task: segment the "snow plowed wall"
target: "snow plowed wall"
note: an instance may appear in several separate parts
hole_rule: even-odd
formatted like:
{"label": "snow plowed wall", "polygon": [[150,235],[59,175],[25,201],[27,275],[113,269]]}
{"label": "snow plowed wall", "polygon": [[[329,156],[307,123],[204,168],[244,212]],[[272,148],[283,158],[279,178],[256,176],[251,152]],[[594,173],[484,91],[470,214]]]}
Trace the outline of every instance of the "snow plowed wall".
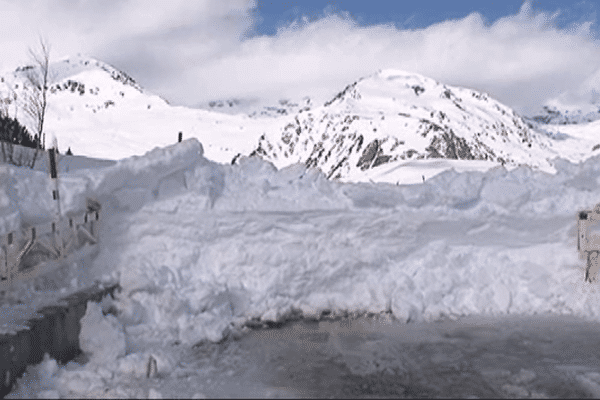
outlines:
{"label": "snow plowed wall", "polygon": [[[192,343],[205,339],[217,341],[229,330],[250,320],[280,320],[293,311],[317,317],[323,312],[391,312],[402,320],[432,319],[447,315],[555,312],[600,319],[600,297],[594,285],[583,284],[583,261],[578,259],[576,247],[576,212],[598,202],[600,191],[597,179],[600,163],[597,157],[577,165],[554,159],[555,175],[520,167],[509,172],[501,167],[487,171],[458,173],[451,169],[418,185],[348,184],[326,180],[323,174],[298,164],[280,170],[257,158],[240,158],[235,165],[218,164],[204,158],[201,144],[194,139],[119,161],[110,167],[76,171],[60,179],[63,210],[77,212],[86,196],[97,198],[104,205],[100,250],[89,276],[111,273],[119,277],[124,296],[117,304],[121,322],[143,335]],[[4,197],[2,212],[9,218],[17,208],[22,215],[31,215],[21,191],[3,183]],[[43,188],[46,184],[34,177],[29,181]]]}

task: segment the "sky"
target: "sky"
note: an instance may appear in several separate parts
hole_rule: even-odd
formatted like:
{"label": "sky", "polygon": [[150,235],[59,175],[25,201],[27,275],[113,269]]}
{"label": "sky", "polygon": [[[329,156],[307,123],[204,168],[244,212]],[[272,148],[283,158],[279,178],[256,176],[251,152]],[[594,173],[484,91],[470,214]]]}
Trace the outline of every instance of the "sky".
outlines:
{"label": "sky", "polygon": [[28,62],[28,48],[36,46],[40,34],[49,41],[53,60],[82,53],[106,62],[133,76],[146,90],[159,95],[174,105],[201,106],[212,100],[236,98],[274,102],[282,98],[295,99],[310,95],[316,102],[325,101],[359,78],[388,67],[420,73],[447,84],[463,86],[486,92],[525,115],[535,113],[543,104],[573,106],[598,101],[600,90],[600,52],[596,19],[597,3],[589,1],[552,1],[536,2],[508,1],[440,1],[424,0],[417,2],[381,1],[321,1],[205,0],[192,2],[185,0],[0,0],[0,70],[9,70]]}

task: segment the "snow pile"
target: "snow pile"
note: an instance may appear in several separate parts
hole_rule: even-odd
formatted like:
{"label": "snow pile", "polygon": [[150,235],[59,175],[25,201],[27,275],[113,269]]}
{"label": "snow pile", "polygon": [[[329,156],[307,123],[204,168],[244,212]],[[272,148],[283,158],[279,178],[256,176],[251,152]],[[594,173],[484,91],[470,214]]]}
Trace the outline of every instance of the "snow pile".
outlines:
{"label": "snow pile", "polygon": [[[131,209],[157,197],[160,189],[159,184],[164,178],[173,179],[173,172],[183,173],[186,167],[193,166],[202,156],[202,146],[196,140],[184,142],[181,146],[172,146],[166,149],[156,149],[147,153],[144,157],[135,156],[128,159],[121,160],[108,167],[91,169],[78,169],[69,173],[64,172],[58,176],[61,210],[65,215],[78,214],[85,211],[87,197],[95,198],[102,203],[108,203],[117,208]],[[52,196],[53,184],[47,172],[32,170],[3,164],[0,168],[0,214],[3,224],[8,226],[4,233],[24,225],[33,225],[48,222],[53,218],[57,206]]]}
{"label": "snow pile", "polygon": [[[597,183],[588,179],[598,167],[596,158],[578,166],[558,160],[556,176],[522,167],[509,172],[501,167],[485,172],[445,172],[421,185],[345,184],[328,181],[320,173],[298,165],[278,171],[269,163],[253,158],[242,158],[236,166],[216,164],[202,158],[199,143],[191,141],[181,146],[153,152],[146,158],[133,158],[98,172],[92,187],[99,198],[119,200],[111,203],[117,210],[125,210],[127,205],[135,211],[104,222],[111,230],[93,268],[118,271],[124,292],[121,302],[122,320],[146,336],[192,343],[206,339],[216,341],[250,319],[277,321],[294,312],[318,318],[322,312],[393,312],[396,317],[406,320],[438,318],[442,315],[520,312],[571,312],[596,318],[600,313],[594,294],[581,285],[581,263],[575,251],[575,212],[594,203],[600,194]],[[196,163],[177,160],[167,168],[168,158],[177,154],[176,148],[196,153]]]}
{"label": "snow pile", "polygon": [[20,223],[20,214],[17,208],[17,204],[11,196],[11,192],[8,185],[12,184],[11,188],[14,184],[11,178],[11,173],[10,169],[3,165],[0,165],[0,181],[2,184],[0,187],[0,234],[5,234],[18,228]]}
{"label": "snow pile", "polygon": [[[278,170],[270,163],[255,157],[248,158],[242,157],[235,166],[222,168],[223,177],[222,181],[223,190],[219,200],[214,206],[215,210],[240,211],[257,210],[277,212],[322,209],[336,209],[347,208],[350,204],[348,200],[339,190],[341,184],[327,180],[319,170],[313,169],[307,169],[303,164],[294,164]],[[199,171],[201,176],[205,175],[203,171]]]}
{"label": "snow pile", "polygon": [[7,165],[0,165],[0,215],[2,219],[0,226],[2,235],[18,228],[21,223],[33,225],[41,223],[50,219],[55,206],[52,199],[52,186],[47,174],[37,171],[32,171],[25,168],[19,168]]}
{"label": "snow pile", "polygon": [[[91,360],[96,363],[105,363],[113,361],[120,357],[124,356],[126,348],[125,337],[122,324],[117,321],[115,317],[111,315],[103,316],[102,311],[99,305],[93,302],[88,302],[85,314],[81,321],[80,342],[80,347],[82,351],[92,356]],[[103,332],[99,336],[97,332]]]}
{"label": "snow pile", "polygon": [[[217,342],[252,321],[280,321],[294,314],[317,319],[326,314],[390,313],[402,321],[416,321],[475,314],[542,313],[572,314],[600,320],[600,296],[594,285],[583,284],[583,262],[576,253],[576,211],[592,207],[600,197],[598,156],[578,165],[555,159],[556,175],[521,167],[510,171],[500,167],[484,172],[447,171],[417,185],[349,184],[329,181],[319,172],[297,164],[280,170],[257,158],[241,158],[236,165],[220,165],[204,158],[202,145],[194,139],[121,161],[112,166],[66,173],[60,179],[63,211],[76,212],[90,195],[103,203],[99,252],[92,267],[78,272],[82,283],[108,275],[118,277],[123,290],[114,303],[118,316],[104,316],[96,306],[88,307],[81,335],[82,348],[100,361],[68,374],[60,395],[73,395],[111,380],[144,375],[150,354],[158,361],[159,373],[169,375],[174,369],[173,355],[162,348],[175,340],[186,347],[206,340]],[[36,171],[9,169],[11,176],[21,173],[20,179],[1,180],[0,193],[10,193],[10,204],[16,205],[22,218],[49,213],[50,207],[45,200],[33,206],[25,196],[48,189]]]}

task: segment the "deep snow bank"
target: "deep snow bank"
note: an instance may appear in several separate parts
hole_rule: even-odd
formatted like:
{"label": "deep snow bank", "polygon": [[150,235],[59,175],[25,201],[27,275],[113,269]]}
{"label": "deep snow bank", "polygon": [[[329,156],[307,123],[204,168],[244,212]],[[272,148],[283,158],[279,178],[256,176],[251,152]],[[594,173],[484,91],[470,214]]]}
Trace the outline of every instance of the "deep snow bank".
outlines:
{"label": "deep snow bank", "polygon": [[[202,158],[202,145],[195,140],[188,140],[177,146],[173,146],[163,149],[156,148],[142,157],[136,156],[121,160],[108,167],[98,167],[87,169],[78,169],[69,173],[63,170],[58,177],[61,210],[64,215],[76,214],[85,211],[86,197],[96,198],[103,204],[107,203],[128,209],[138,207],[147,202],[158,197],[161,183],[182,174],[186,168],[193,166]],[[23,226],[39,224],[51,221],[56,210],[56,202],[51,194],[54,186],[47,172],[9,165],[0,165],[0,235]],[[93,161],[91,164],[103,165]]]}
{"label": "deep snow bank", "polygon": [[[576,211],[594,206],[600,199],[598,156],[578,165],[555,159],[556,175],[519,168],[509,171],[501,167],[484,172],[444,172],[422,184],[397,186],[388,184],[345,184],[326,180],[322,174],[298,164],[278,171],[270,163],[254,158],[243,158],[235,165],[221,165],[204,159],[202,145],[193,139],[121,161],[109,167],[75,171],[59,177],[63,212],[80,212],[88,195],[103,202],[99,252],[91,268],[79,268],[77,279],[81,284],[109,274],[119,278],[123,291],[114,303],[119,317],[105,316],[92,306],[86,317],[80,338],[92,362],[70,371],[50,372],[57,383],[51,394],[64,396],[103,393],[108,382],[144,377],[149,356],[156,358],[161,376],[174,373],[175,354],[171,343],[192,344],[205,340],[218,341],[250,320],[277,321],[294,312],[319,319],[323,312],[356,314],[389,312],[402,321],[431,320],[443,316],[546,312],[572,314],[600,320],[600,298],[596,284],[583,284],[584,261],[578,259],[576,248]],[[48,176],[29,170],[2,166],[0,190],[0,220],[5,227],[50,217],[53,211]],[[136,390],[128,395],[139,397],[145,394]]]}
{"label": "deep snow bank", "polygon": [[[196,162],[180,163],[159,174],[134,166],[144,158],[124,162],[109,175],[98,170],[97,196],[111,199],[124,190],[131,194],[143,191],[134,213],[128,212],[105,224],[112,232],[103,239],[103,247],[94,267],[105,272],[115,267],[125,291],[120,304],[122,321],[144,337],[175,338],[189,344],[203,339],[218,341],[231,326],[239,326],[249,319],[278,320],[295,311],[317,317],[323,312],[391,312],[402,320],[434,319],[442,315],[557,312],[598,318],[600,311],[597,292],[582,283],[583,262],[577,258],[575,244],[576,210],[595,204],[600,197],[600,190],[594,176],[598,166],[598,158],[577,166],[557,159],[555,176],[523,167],[508,171],[501,167],[484,172],[457,173],[449,170],[420,185],[349,184],[327,181],[319,172],[296,165],[277,171],[271,164],[255,158],[242,158],[237,165],[220,165],[204,159],[198,149]],[[134,202],[129,197],[112,205],[122,211]],[[129,169],[139,170],[138,180],[119,178],[132,175]],[[184,146],[201,146],[192,141]]]}
{"label": "deep snow bank", "polygon": [[[402,320],[434,319],[442,315],[557,312],[600,319],[600,300],[594,285],[583,285],[583,261],[578,259],[575,245],[576,211],[596,204],[600,198],[597,174],[600,164],[597,157],[578,165],[555,159],[555,176],[523,167],[508,171],[500,167],[488,171],[457,173],[451,169],[419,185],[345,184],[326,180],[320,172],[297,165],[278,170],[270,163],[254,158],[243,158],[235,165],[216,164],[204,158],[202,145],[193,139],[121,161],[112,166],[63,174],[60,179],[61,205],[65,213],[81,211],[86,196],[98,198],[103,204],[101,249],[92,269],[80,272],[81,282],[112,273],[120,278],[124,291],[117,305],[127,335],[159,340],[176,339],[186,343],[221,339],[228,330],[251,319],[278,320],[293,312],[318,317],[323,312],[390,312]],[[46,175],[4,166],[0,200],[3,225],[14,223],[17,211],[21,222],[51,216],[53,206],[49,192],[47,198],[38,193],[50,190]],[[40,196],[35,205],[29,196]]]}

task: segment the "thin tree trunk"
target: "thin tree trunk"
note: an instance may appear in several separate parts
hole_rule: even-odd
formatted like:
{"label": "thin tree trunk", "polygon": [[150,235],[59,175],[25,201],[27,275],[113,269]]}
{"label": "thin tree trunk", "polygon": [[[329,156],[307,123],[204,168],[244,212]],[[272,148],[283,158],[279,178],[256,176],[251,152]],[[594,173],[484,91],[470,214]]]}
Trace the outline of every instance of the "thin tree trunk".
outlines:
{"label": "thin tree trunk", "polygon": [[49,80],[51,80],[49,70],[50,46],[40,37],[40,47],[39,51],[34,51],[30,48],[30,55],[33,60],[39,69],[39,71],[33,70],[28,73],[27,77],[32,87],[32,93],[27,104],[26,111],[35,119],[36,123],[37,134],[39,139],[38,146],[35,146],[40,150],[46,150],[45,139],[46,135],[44,130],[45,116],[47,105],[47,95]]}

